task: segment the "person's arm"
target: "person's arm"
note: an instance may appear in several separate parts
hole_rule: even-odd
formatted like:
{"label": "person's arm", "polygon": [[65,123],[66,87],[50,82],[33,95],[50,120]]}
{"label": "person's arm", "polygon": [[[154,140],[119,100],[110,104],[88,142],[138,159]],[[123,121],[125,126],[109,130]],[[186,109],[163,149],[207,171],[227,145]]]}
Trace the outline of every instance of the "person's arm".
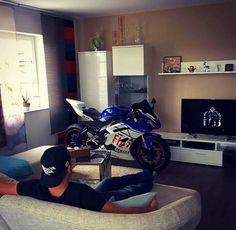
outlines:
{"label": "person's arm", "polygon": [[18,181],[11,182],[7,181],[0,181],[0,194],[16,195],[18,194],[17,191],[17,187]]}
{"label": "person's arm", "polygon": [[155,196],[150,203],[148,207],[144,208],[138,208],[120,207],[110,202],[106,202],[101,211],[101,212],[112,213],[124,213],[129,214],[142,213],[154,211],[158,208],[158,204],[157,197]]}

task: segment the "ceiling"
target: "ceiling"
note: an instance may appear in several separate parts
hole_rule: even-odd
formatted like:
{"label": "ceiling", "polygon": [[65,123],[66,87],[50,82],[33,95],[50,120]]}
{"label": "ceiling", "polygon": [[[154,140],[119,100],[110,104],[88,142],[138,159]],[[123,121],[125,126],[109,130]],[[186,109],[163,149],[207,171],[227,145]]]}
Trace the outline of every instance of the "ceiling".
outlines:
{"label": "ceiling", "polygon": [[8,0],[0,0],[0,3],[9,3],[13,5],[21,6],[26,7],[35,8],[39,10],[62,15],[67,15],[71,17],[86,17],[105,16],[125,14],[141,12],[145,11],[158,10],[170,9],[179,8],[202,5],[223,3],[230,2],[236,2],[236,0]]}

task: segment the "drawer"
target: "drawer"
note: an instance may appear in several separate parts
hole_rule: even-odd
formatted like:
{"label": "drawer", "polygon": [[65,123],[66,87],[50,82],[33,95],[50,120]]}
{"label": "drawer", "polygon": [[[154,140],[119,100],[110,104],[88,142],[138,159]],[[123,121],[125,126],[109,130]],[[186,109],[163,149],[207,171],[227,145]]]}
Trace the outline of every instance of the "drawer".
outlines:
{"label": "drawer", "polygon": [[174,161],[182,161],[181,158],[181,153],[180,148],[176,147],[169,146],[170,148],[171,156],[171,160]]}
{"label": "drawer", "polygon": [[197,163],[202,164],[213,165],[222,166],[222,151],[216,151],[193,149],[183,149],[183,148],[179,151],[181,151],[181,161],[186,162]]}

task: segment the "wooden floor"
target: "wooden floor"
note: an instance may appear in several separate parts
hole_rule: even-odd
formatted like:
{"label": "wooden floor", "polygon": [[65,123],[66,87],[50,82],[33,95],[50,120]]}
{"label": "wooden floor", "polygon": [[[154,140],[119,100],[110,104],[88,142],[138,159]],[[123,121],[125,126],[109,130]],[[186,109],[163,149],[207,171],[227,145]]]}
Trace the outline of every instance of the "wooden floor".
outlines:
{"label": "wooden floor", "polygon": [[189,188],[197,190],[201,194],[202,206],[202,218],[197,230],[236,230],[236,166],[227,167],[227,168],[184,163],[171,162],[165,170],[164,170],[157,176],[156,181],[159,183],[183,187]]}

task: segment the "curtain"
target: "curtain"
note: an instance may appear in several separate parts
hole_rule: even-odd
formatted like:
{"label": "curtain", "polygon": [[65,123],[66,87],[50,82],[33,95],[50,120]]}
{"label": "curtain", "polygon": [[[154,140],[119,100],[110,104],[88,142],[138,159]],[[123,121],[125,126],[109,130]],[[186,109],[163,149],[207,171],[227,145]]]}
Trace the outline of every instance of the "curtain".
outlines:
{"label": "curtain", "polygon": [[46,70],[48,87],[48,91],[50,112],[51,133],[54,134],[63,131],[68,125],[68,117],[66,111],[66,98],[67,88],[65,74],[65,67],[64,63],[65,57],[64,45],[63,30],[63,19],[47,15],[42,14],[41,16],[42,30],[44,46],[46,66]]}
{"label": "curtain", "polygon": [[76,76],[75,69],[75,55],[73,25],[73,21],[64,20],[64,19],[47,15],[42,14],[41,16],[42,30],[46,63],[46,69],[48,86],[48,90],[50,113],[51,132],[52,134],[64,132],[68,125],[77,119],[77,117],[73,116],[69,110],[69,106],[66,101],[66,97],[75,98],[77,97]]}
{"label": "curtain", "polygon": [[[64,39],[65,45],[64,43],[65,49],[65,64],[66,68],[67,88],[67,97],[73,99],[77,99],[77,85],[76,64],[76,60],[75,43],[74,26],[74,22],[71,20],[64,20]],[[78,122],[78,117],[76,113],[71,108],[69,104],[69,108],[67,111],[68,111],[69,115],[69,124],[73,124]]]}
{"label": "curtain", "polygon": [[5,146],[6,144],[6,138],[4,126],[3,112],[2,108],[1,95],[1,90],[0,92],[0,148]]}
{"label": "curtain", "polygon": [[2,118],[4,129],[5,129],[7,148],[13,153],[21,151],[27,149],[25,128],[24,123],[24,115],[20,90],[19,78],[18,73],[19,73],[17,59],[16,32],[15,28],[14,11],[11,7],[0,6],[0,48],[1,52],[0,59],[0,78],[2,110],[3,120]]}

